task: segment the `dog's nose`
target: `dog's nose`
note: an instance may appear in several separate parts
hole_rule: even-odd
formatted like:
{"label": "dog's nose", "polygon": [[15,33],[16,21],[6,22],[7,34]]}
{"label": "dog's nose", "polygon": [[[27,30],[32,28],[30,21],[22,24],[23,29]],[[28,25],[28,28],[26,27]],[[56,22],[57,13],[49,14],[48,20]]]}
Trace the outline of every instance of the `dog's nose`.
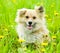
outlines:
{"label": "dog's nose", "polygon": [[31,26],[32,22],[31,21],[27,23],[29,23]]}

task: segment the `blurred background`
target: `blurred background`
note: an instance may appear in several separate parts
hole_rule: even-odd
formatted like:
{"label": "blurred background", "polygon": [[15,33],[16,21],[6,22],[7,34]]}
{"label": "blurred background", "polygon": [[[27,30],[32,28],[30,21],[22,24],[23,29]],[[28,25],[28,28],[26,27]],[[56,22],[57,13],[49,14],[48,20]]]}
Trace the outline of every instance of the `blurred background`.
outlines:
{"label": "blurred background", "polygon": [[[51,45],[47,47],[46,45],[45,51],[43,48],[44,53],[55,53],[53,52],[58,53],[60,53],[60,0],[0,0],[0,53],[23,53],[23,51],[21,52],[17,49],[21,46],[18,40],[18,38],[17,34],[15,30],[15,26],[16,26],[15,20],[17,9],[25,8],[34,9],[34,6],[38,5],[36,6],[43,5],[44,6],[46,13],[45,12],[45,17],[47,22],[47,26],[50,32],[51,40],[52,38]],[[34,53],[34,51],[32,51],[29,49],[27,49],[26,53]]]}

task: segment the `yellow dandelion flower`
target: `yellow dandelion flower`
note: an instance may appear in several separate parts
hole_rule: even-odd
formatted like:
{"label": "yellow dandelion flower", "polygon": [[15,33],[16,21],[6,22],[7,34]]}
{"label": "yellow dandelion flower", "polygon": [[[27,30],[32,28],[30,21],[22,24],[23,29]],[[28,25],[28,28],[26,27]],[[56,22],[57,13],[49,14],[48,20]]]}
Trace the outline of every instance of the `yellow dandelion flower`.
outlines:
{"label": "yellow dandelion flower", "polygon": [[21,38],[17,41],[21,43],[24,42],[25,42],[25,40]]}
{"label": "yellow dandelion flower", "polygon": [[56,39],[56,36],[52,36],[52,39]]}
{"label": "yellow dandelion flower", "polygon": [[45,52],[45,48],[42,48],[41,51]]}
{"label": "yellow dandelion flower", "polygon": [[0,36],[0,39],[4,37],[5,36]]}
{"label": "yellow dandelion flower", "polygon": [[53,14],[57,16],[58,14],[60,14],[56,12],[56,13]]}
{"label": "yellow dandelion flower", "polygon": [[54,10],[54,14],[56,17],[59,13],[55,11]]}
{"label": "yellow dandelion flower", "polygon": [[45,42],[40,45],[44,46],[47,46],[48,44],[49,43]]}
{"label": "yellow dandelion flower", "polygon": [[45,16],[46,17],[48,17],[47,13]]}

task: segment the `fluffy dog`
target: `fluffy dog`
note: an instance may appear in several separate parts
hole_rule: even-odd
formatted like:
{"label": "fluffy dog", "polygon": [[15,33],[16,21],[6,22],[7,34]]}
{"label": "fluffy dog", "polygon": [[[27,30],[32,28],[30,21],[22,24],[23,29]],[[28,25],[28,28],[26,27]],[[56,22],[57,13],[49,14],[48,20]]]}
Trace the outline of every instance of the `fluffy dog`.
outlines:
{"label": "fluffy dog", "polygon": [[18,34],[19,38],[21,38],[25,40],[25,43],[43,43],[45,40],[50,41],[49,36],[48,37],[49,32],[47,28],[45,22],[46,24],[45,20],[44,16],[45,18],[45,11],[43,6],[37,6],[33,9],[28,9],[24,8],[22,9],[18,9],[15,21],[16,21],[17,24],[16,29],[16,30]]}

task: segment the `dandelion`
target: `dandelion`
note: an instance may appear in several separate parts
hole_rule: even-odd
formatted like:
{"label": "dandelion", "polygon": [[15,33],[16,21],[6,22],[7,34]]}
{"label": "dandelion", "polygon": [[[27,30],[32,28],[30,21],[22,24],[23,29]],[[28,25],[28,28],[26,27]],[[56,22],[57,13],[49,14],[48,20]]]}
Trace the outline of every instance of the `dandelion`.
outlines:
{"label": "dandelion", "polygon": [[53,14],[57,16],[58,14],[60,14],[56,12],[56,13]]}
{"label": "dandelion", "polygon": [[25,40],[21,38],[17,41],[21,43],[24,42],[25,42]]}
{"label": "dandelion", "polygon": [[54,10],[54,14],[56,17],[59,13],[55,11]]}
{"label": "dandelion", "polygon": [[0,36],[0,40],[1,39],[5,36]]}
{"label": "dandelion", "polygon": [[40,45],[44,46],[47,46],[48,44],[49,43],[45,42]]}
{"label": "dandelion", "polygon": [[52,36],[52,39],[56,39],[56,36]]}

